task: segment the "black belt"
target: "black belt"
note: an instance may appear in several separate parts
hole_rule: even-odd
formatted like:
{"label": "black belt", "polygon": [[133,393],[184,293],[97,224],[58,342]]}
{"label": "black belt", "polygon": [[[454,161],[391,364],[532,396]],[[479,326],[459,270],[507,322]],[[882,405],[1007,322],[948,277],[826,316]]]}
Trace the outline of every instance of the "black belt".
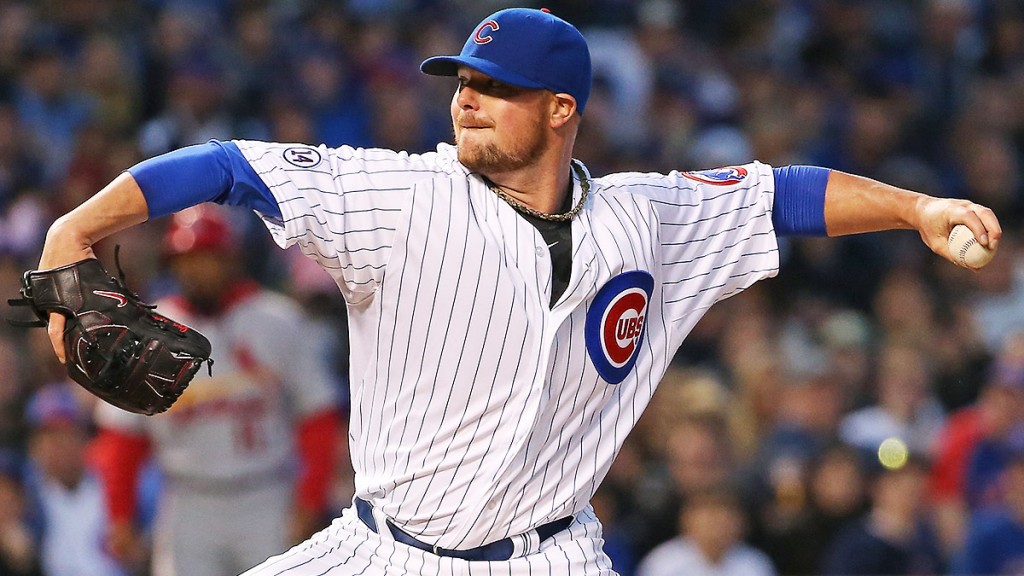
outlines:
{"label": "black belt", "polygon": [[[503,561],[511,559],[514,549],[512,538],[505,538],[479,547],[463,550],[446,549],[430,545],[420,541],[395,526],[390,520],[385,520],[394,540],[413,547],[439,556],[456,558],[473,561]],[[572,523],[573,517],[569,516],[547,523],[535,528],[541,543],[566,528]],[[357,497],[354,501],[358,517],[371,531],[378,533],[377,522],[373,515],[371,504]]]}

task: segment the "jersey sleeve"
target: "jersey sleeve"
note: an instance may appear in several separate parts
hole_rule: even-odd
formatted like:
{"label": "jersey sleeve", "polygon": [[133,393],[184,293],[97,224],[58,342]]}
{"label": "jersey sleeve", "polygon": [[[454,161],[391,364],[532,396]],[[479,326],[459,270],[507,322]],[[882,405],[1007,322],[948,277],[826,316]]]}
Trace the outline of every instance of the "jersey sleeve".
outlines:
{"label": "jersey sleeve", "polygon": [[772,220],[774,196],[774,175],[771,166],[755,162],[750,164],[696,172],[673,172],[648,182],[639,189],[648,195],[658,215],[663,295],[667,310],[675,321],[692,316],[694,322],[710,306],[743,290],[759,280],[776,275],[779,267],[778,243]]}
{"label": "jersey sleeve", "polygon": [[373,294],[383,277],[385,265],[390,255],[396,228],[411,194],[410,187],[417,180],[457,170],[456,163],[447,155],[437,152],[418,155],[380,149],[317,147],[295,144],[235,141],[239,149],[272,194],[280,210],[281,217],[260,214],[278,245],[282,247],[298,245],[303,253],[317,262],[330,274],[350,303],[356,303]]}

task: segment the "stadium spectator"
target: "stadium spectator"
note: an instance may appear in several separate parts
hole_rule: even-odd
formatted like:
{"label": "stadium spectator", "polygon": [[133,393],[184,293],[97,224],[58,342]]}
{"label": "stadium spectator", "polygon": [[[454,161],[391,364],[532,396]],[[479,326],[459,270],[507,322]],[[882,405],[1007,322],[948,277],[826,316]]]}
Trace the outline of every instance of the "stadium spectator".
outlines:
{"label": "stadium spectator", "polygon": [[104,544],[109,521],[104,500],[104,488],[101,479],[87,463],[86,450],[89,438],[89,416],[77,398],[71,384],[60,382],[44,386],[34,394],[27,407],[27,419],[32,426],[29,469],[26,482],[29,502],[38,541],[43,572],[48,576],[119,576],[128,574],[128,570],[110,555]]}
{"label": "stadium spectator", "polygon": [[874,453],[886,438],[898,438],[907,443],[911,450],[923,454],[933,454],[935,443],[945,419],[943,408],[932,392],[932,378],[929,359],[925,351],[916,345],[897,341],[887,341],[879,353],[877,374],[875,381],[876,403],[848,414],[841,423],[839,433],[841,439],[847,443],[860,448],[869,454]]}
{"label": "stadium spectator", "polygon": [[240,573],[324,526],[338,435],[337,389],[327,366],[325,350],[305,343],[308,333],[300,307],[291,300],[260,287],[241,272],[237,240],[226,213],[212,205],[181,212],[170,224],[163,245],[179,291],[159,302],[160,311],[203,332],[213,343],[216,366],[211,375],[199,374],[168,414],[149,418],[99,403],[95,416],[101,430],[95,444],[96,457],[108,487],[107,500],[113,524],[107,540],[120,559],[131,556],[143,542],[135,524],[135,496],[139,469],[152,451],[162,475],[163,486],[153,532],[153,573],[162,576],[211,576]]}
{"label": "stadium spectator", "polygon": [[807,496],[794,513],[761,527],[762,534],[753,542],[767,553],[781,574],[815,574],[820,570],[823,554],[837,534],[846,524],[865,513],[867,504],[866,483],[863,461],[858,450],[842,444],[833,444],[811,463],[804,492]]}
{"label": "stadium spectator", "polygon": [[760,551],[747,545],[742,542],[745,523],[743,510],[739,498],[725,485],[720,484],[706,487],[690,494],[680,513],[680,535],[654,548],[637,566],[637,576],[669,576],[683,574],[728,576],[773,576],[775,571],[770,559]]}
{"label": "stadium spectator", "polygon": [[0,450],[0,575],[9,576],[41,576],[40,568],[38,564],[37,545],[26,519],[26,506],[24,488],[22,484],[22,474],[20,458],[13,450]]}
{"label": "stadium spectator", "polygon": [[[970,510],[978,506],[984,493],[996,487],[996,478],[1001,472],[1002,451],[1000,447],[1004,445],[1014,427],[1024,420],[1024,333],[1018,333],[1008,341],[995,361],[977,402],[952,414],[940,435],[937,454],[930,477],[930,497],[934,505],[937,524],[944,549],[949,556],[960,553]],[[988,446],[982,455],[976,455],[979,446],[983,441]],[[996,461],[986,463],[984,459],[988,456]],[[974,478],[969,477],[973,468],[975,473]]]}
{"label": "stadium spectator", "polygon": [[910,454],[905,464],[879,472],[871,489],[871,509],[862,517],[844,527],[836,536],[824,554],[821,573],[833,575],[881,575],[942,574],[945,568],[935,535],[925,512],[925,495],[928,463],[916,454]]}
{"label": "stadium spectator", "polygon": [[998,502],[976,514],[972,519],[967,535],[961,561],[956,573],[971,575],[1016,574],[1024,570],[1024,429],[1018,431],[1017,437],[1010,439],[1007,443],[1009,460],[1000,474],[1001,496]]}

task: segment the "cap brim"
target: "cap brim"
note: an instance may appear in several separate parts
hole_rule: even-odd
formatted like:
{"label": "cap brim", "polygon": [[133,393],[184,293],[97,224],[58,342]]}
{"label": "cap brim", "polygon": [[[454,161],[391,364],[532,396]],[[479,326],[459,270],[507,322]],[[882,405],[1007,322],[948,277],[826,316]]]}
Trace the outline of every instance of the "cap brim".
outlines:
{"label": "cap brim", "polygon": [[427,59],[421,64],[420,68],[423,73],[436,76],[457,76],[459,65],[463,65],[483,73],[495,79],[510,85],[534,89],[548,88],[543,85],[518,74],[511,72],[488,60],[469,56],[438,56]]}

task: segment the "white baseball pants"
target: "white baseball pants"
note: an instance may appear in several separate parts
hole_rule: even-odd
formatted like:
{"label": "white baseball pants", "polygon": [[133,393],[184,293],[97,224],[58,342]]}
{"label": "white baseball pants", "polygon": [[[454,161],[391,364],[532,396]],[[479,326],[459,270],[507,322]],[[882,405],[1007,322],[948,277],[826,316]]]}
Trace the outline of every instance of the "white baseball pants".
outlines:
{"label": "white baseball pants", "polygon": [[349,507],[327,528],[283,554],[270,558],[241,576],[400,576],[457,575],[468,576],[487,575],[526,576],[540,574],[615,576],[610,560],[603,552],[602,527],[590,507],[582,511],[568,528],[538,544],[534,537],[526,550],[518,550],[514,557],[506,561],[472,561],[438,556],[393,540],[390,534],[380,535],[370,530],[357,516],[354,507]]}

